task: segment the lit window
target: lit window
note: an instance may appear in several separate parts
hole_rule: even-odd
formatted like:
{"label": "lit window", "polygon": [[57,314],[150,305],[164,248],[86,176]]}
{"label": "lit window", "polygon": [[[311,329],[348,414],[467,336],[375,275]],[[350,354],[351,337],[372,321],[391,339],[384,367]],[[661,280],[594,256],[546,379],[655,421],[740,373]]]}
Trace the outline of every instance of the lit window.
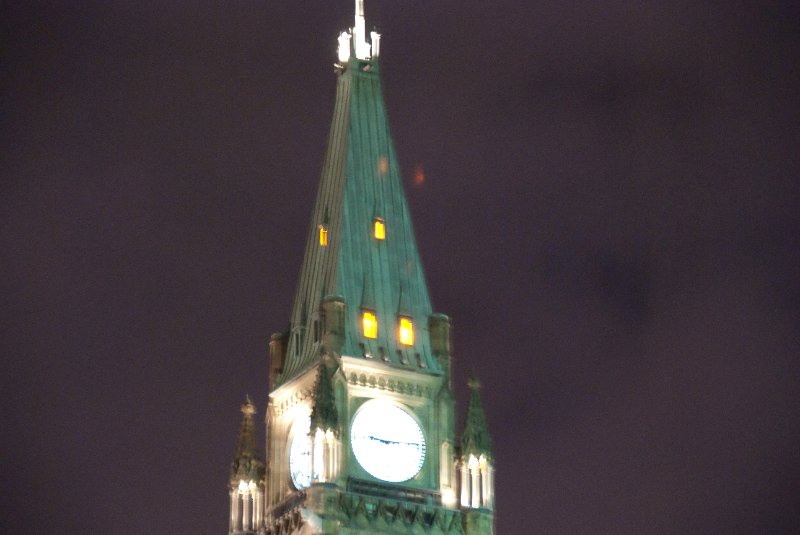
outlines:
{"label": "lit window", "polygon": [[328,232],[326,227],[320,224],[319,229],[319,242],[321,246],[327,246],[328,244]]}
{"label": "lit window", "polygon": [[362,323],[363,333],[366,338],[371,338],[373,339],[377,337],[377,328],[378,326],[377,319],[374,313],[369,311],[364,311],[362,317]]}
{"label": "lit window", "polygon": [[375,218],[374,223],[374,235],[375,239],[380,240],[385,240],[385,224],[383,218]]}
{"label": "lit window", "polygon": [[410,318],[401,317],[399,323],[399,334],[398,334],[400,343],[404,345],[409,346],[413,345],[414,341],[414,336],[413,323]]}

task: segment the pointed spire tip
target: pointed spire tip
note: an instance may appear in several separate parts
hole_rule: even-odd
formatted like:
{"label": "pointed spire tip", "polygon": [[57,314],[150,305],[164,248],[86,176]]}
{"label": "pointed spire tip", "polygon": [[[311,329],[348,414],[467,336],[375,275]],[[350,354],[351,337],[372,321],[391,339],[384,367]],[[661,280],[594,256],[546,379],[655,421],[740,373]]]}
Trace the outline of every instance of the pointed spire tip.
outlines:
{"label": "pointed spire tip", "polygon": [[257,411],[255,406],[252,402],[249,395],[246,395],[246,399],[245,403],[241,407],[241,412],[245,414],[249,414],[251,415],[256,413]]}

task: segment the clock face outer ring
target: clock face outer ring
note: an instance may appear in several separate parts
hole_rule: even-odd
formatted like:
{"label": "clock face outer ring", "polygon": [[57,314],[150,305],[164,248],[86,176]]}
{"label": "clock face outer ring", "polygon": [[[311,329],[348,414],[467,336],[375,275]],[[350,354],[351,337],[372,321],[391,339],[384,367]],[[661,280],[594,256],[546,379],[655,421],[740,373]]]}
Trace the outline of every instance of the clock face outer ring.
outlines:
{"label": "clock face outer ring", "polygon": [[363,469],[375,478],[388,482],[404,482],[414,477],[420,472],[425,459],[426,447],[424,435],[421,426],[409,411],[396,404],[383,400],[370,400],[360,407],[353,418],[350,435],[353,454]]}

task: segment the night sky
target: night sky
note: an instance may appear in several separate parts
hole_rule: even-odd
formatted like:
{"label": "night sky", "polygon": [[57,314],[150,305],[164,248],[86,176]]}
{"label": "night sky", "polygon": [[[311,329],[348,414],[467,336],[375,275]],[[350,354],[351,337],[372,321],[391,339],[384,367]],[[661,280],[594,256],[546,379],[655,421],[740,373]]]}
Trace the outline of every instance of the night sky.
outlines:
{"label": "night sky", "polygon": [[[798,533],[800,520],[800,6],[797,2],[366,0],[367,26],[380,29],[384,93],[434,309],[453,318],[455,377],[462,420],[469,373],[479,375],[496,457],[497,534]],[[333,107],[336,36],[352,24],[352,1],[103,1],[91,2],[3,2],[0,8],[0,171],[2,467],[1,531],[9,533],[221,534],[227,532],[227,479],[246,393],[265,411],[268,336],[287,327]]]}

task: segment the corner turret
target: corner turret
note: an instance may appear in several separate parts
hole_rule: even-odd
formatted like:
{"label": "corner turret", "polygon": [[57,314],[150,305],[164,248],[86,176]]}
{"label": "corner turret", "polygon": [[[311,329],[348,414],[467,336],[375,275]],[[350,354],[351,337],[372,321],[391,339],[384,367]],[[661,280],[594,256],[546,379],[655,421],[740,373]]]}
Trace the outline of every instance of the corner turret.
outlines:
{"label": "corner turret", "polygon": [[483,456],[490,460],[492,459],[491,448],[491,440],[486,421],[485,413],[480,398],[480,382],[477,378],[473,377],[468,381],[470,392],[470,396],[468,404],[465,428],[462,437],[462,455],[479,457]]}
{"label": "corner turret", "polygon": [[243,415],[237,443],[236,453],[231,466],[229,483],[230,511],[229,534],[254,534],[261,524],[263,505],[265,466],[258,453],[253,418],[257,411],[255,406],[248,396],[240,409]]}
{"label": "corner turret", "polygon": [[459,460],[461,490],[460,503],[465,512],[465,527],[468,534],[484,534],[489,535],[493,533],[494,474],[493,459],[491,451],[491,441],[482,404],[480,400],[480,382],[474,377],[469,380],[470,396],[467,411],[465,428],[461,440],[461,454]]}

